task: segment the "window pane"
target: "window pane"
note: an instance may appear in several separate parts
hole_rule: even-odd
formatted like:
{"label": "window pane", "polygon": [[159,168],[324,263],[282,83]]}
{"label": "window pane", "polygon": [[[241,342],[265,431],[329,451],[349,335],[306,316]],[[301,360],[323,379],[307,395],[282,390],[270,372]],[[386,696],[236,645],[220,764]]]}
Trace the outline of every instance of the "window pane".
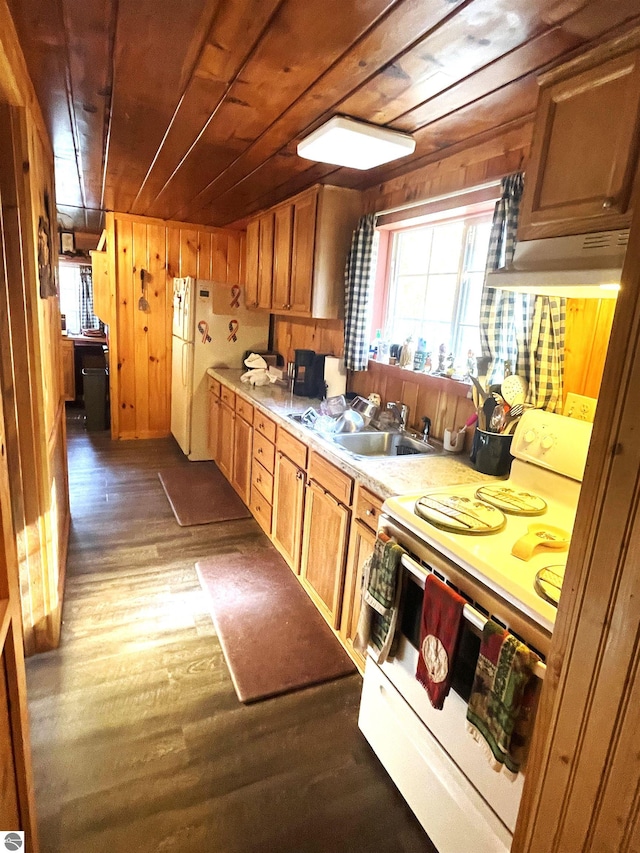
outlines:
{"label": "window pane", "polygon": [[485,216],[459,220],[396,232],[393,236],[391,274],[386,325],[390,343],[401,344],[410,335],[415,346],[420,337],[427,339],[427,351],[431,352],[432,370],[437,369],[439,347],[443,344],[447,354],[453,353],[457,364],[465,367],[470,349],[474,357],[480,354],[479,328],[480,305],[492,215],[488,212]]}
{"label": "window pane", "polygon": [[457,274],[460,261],[460,247],[464,229],[464,221],[439,226],[434,229],[433,243],[431,255],[431,262],[429,268],[429,273],[452,273]]}

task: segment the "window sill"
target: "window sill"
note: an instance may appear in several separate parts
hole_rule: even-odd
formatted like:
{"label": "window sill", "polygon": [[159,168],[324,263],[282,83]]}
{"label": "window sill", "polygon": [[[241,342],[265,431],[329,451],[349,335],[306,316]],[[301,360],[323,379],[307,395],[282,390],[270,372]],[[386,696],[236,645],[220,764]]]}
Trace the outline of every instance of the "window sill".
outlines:
{"label": "window sill", "polygon": [[421,373],[405,368],[380,362],[370,359],[368,363],[368,372],[392,377],[397,380],[409,381],[416,384],[443,391],[450,395],[465,398],[470,396],[471,383],[465,381],[437,375]]}

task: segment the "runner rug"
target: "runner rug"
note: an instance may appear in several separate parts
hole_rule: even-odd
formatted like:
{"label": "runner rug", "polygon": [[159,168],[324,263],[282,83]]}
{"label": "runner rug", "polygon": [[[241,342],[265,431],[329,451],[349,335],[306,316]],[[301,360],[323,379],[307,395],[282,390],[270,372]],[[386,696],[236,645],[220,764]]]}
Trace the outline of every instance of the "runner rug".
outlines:
{"label": "runner rug", "polygon": [[214,462],[203,462],[193,462],[188,465],[164,469],[158,475],[179,526],[190,526],[246,518],[251,514]]}
{"label": "runner rug", "polygon": [[275,549],[261,549],[251,553],[236,553],[217,556],[195,563],[201,585],[208,598],[210,611],[238,698],[245,703],[285,693],[354,673],[354,665],[285,562]]}

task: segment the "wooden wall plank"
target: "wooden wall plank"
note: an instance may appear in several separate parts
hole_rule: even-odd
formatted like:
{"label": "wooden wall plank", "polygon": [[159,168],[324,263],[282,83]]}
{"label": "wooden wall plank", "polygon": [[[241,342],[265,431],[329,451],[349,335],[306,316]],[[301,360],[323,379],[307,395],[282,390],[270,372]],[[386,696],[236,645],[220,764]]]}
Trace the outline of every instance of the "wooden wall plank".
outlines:
{"label": "wooden wall plank", "polygon": [[187,276],[198,277],[199,273],[198,263],[200,251],[199,238],[199,233],[196,229],[180,228],[180,276]]}
{"label": "wooden wall plank", "polygon": [[166,246],[167,230],[159,225],[148,225],[146,229],[148,242],[148,276],[147,298],[150,308],[149,314],[148,349],[147,357],[148,399],[149,414],[148,427],[149,435],[156,435],[165,430],[170,416],[169,409],[169,394],[167,394],[167,378],[170,374],[171,352],[170,348],[171,334],[171,314],[167,309],[167,290],[172,288],[172,282],[167,275]]}
{"label": "wooden wall plank", "polygon": [[146,312],[139,309],[140,298],[142,294],[141,275],[143,269],[147,273],[149,266],[149,248],[146,223],[133,223],[132,232],[132,272],[133,298],[132,302],[135,376],[135,437],[149,437],[150,388],[149,383],[149,330],[156,319],[152,314],[150,308]]}
{"label": "wooden wall plank", "polygon": [[136,350],[135,335],[135,319],[134,312],[140,290],[134,288],[133,263],[133,223],[129,221],[119,221],[116,217],[115,224],[117,271],[117,292],[118,300],[117,317],[114,331],[118,340],[118,399],[119,413],[118,436],[133,438],[136,434],[136,423],[135,354]]}

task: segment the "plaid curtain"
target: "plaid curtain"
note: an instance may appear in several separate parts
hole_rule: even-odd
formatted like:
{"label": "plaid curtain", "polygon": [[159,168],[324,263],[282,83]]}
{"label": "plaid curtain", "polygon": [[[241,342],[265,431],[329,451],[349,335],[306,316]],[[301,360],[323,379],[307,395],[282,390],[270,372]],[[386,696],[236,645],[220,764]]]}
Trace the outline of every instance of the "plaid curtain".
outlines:
{"label": "plaid curtain", "polygon": [[536,296],[530,344],[529,390],[527,400],[532,406],[561,414],[563,406],[563,382],[566,299],[562,297]]}
{"label": "plaid curtain", "polygon": [[[500,382],[504,377],[505,362],[510,361],[513,371],[529,380],[530,363],[528,342],[530,338],[532,318],[532,298],[528,295],[489,287],[485,284],[481,300],[480,329],[482,355],[490,359],[487,375],[489,384]],[[486,267],[487,272],[506,267],[512,260],[515,248],[519,210],[523,189],[523,172],[517,172],[502,179],[502,196],[495,206]]]}
{"label": "plaid curtain", "polygon": [[346,369],[357,371],[367,370],[369,343],[368,336],[373,296],[376,246],[375,214],[367,214],[361,218],[353,235],[350,253],[347,259],[345,271],[345,339],[344,354]]}
{"label": "plaid curtain", "polygon": [[81,265],[80,269],[80,323],[81,329],[92,328],[98,328],[100,322],[93,312],[92,266]]}

